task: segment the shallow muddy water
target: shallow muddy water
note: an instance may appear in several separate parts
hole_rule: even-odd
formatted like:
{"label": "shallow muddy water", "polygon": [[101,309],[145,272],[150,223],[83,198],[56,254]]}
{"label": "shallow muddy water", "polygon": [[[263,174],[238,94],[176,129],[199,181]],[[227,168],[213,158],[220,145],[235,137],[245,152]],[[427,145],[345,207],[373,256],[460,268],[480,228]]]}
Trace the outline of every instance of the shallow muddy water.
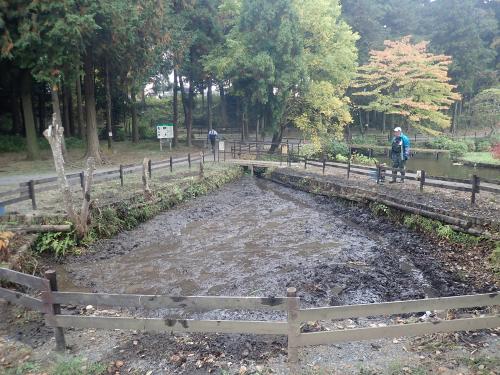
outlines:
{"label": "shallow muddy water", "polygon": [[304,304],[315,306],[374,302],[464,293],[468,288],[433,259],[432,245],[414,233],[372,216],[367,209],[293,190],[266,180],[246,177],[207,196],[193,200],[156,217],[133,230],[95,244],[93,253],[67,263],[63,268],[69,273],[60,289],[85,289],[102,292],[179,295],[207,295],[284,296],[288,286],[296,286]]}

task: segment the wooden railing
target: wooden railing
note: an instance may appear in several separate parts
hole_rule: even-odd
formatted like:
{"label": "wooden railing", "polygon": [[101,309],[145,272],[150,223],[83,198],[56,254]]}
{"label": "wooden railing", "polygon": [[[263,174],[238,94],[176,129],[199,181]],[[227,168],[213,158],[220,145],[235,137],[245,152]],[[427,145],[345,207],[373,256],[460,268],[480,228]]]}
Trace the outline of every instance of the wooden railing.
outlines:
{"label": "wooden railing", "polygon": [[[11,198],[0,201],[0,206],[8,206],[22,201],[31,200],[33,210],[37,210],[37,203],[36,194],[59,189],[57,182],[57,177],[47,177],[49,178],[35,179],[19,183],[19,188],[0,192],[0,199],[7,197]],[[142,173],[143,164],[122,164],[116,169],[95,172],[93,175],[93,185],[112,180],[120,180],[122,187],[125,183],[125,175],[135,173]],[[203,151],[202,154],[198,154],[193,158],[191,154],[178,158],[172,158],[156,161],[149,161],[148,168],[148,172],[151,179],[154,170],[165,169],[169,169],[172,173],[175,164],[188,164],[189,168],[193,163],[205,159],[205,155]],[[83,172],[65,174],[70,186],[79,186],[83,189],[84,176]],[[19,195],[13,198],[12,195]]]}
{"label": "wooden railing", "polygon": [[[157,332],[190,332],[237,333],[287,336],[289,363],[294,373],[298,360],[298,349],[306,346],[405,336],[417,336],[431,333],[476,330],[500,327],[500,317],[496,312],[493,315],[399,325],[306,333],[301,332],[301,323],[306,321],[335,320],[350,318],[403,314],[425,311],[494,306],[500,305],[500,296],[498,292],[483,294],[367,304],[301,309],[295,288],[288,288],[286,297],[254,297],[176,296],[63,292],[57,291],[57,279],[54,271],[46,271],[46,278],[34,277],[0,267],[0,279],[25,286],[41,292],[41,299],[20,292],[0,287],[0,297],[14,304],[44,313],[46,324],[55,329],[56,349],[61,350],[65,349],[64,328],[124,329]],[[114,306],[133,308],[158,309],[164,308],[181,309],[185,311],[207,311],[223,309],[242,310],[279,311],[286,312],[287,319],[282,321],[208,320],[168,318],[108,317],[68,315],[61,314],[60,305],[67,304],[75,305]]]}
{"label": "wooden railing", "polygon": [[295,156],[294,159],[302,161],[305,169],[309,166],[322,168],[322,173],[325,174],[326,167],[346,170],[346,178],[349,179],[350,174],[356,174],[370,176],[376,179],[379,184],[386,177],[394,177],[394,174],[405,172],[405,179],[419,181],[419,188],[422,192],[425,186],[429,186],[449,190],[463,191],[471,193],[471,204],[476,204],[476,195],[483,191],[500,194],[500,181],[491,179],[481,178],[474,174],[470,180],[453,178],[438,176],[431,176],[426,174],[425,170],[418,171],[403,169],[397,169],[379,165],[375,167],[353,164],[349,161],[347,162],[335,162],[325,159],[321,160]]}

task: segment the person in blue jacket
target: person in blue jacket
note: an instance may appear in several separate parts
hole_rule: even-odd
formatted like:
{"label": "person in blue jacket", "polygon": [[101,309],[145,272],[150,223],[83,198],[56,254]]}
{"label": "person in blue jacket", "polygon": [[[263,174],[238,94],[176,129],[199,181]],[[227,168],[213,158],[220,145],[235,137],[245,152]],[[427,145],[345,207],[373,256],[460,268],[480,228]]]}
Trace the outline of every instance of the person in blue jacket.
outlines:
{"label": "person in blue jacket", "polygon": [[[397,169],[401,169],[401,178],[400,182],[404,183],[405,173],[404,169],[410,153],[410,141],[408,137],[402,133],[401,127],[396,127],[394,130],[394,136],[392,140],[391,147],[391,158],[393,163],[392,168]],[[395,183],[397,178],[397,171],[392,171],[392,181],[389,183]]]}

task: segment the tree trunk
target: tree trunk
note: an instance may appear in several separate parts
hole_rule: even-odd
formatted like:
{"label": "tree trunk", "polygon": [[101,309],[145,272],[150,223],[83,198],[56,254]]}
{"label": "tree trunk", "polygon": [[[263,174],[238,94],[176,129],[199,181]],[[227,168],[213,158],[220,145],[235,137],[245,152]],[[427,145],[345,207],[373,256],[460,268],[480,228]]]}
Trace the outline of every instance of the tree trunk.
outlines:
{"label": "tree trunk", "polygon": [[12,90],[11,102],[12,124],[11,134],[17,134],[21,134],[23,126],[21,110],[20,97],[18,85],[14,82]]}
{"label": "tree trunk", "polygon": [[84,68],[85,72],[84,81],[84,93],[85,103],[86,119],[87,149],[86,156],[94,158],[96,163],[101,164],[102,162],[100,151],[97,127],[95,98],[94,75],[94,69],[92,53],[89,47],[84,59]]}
{"label": "tree trunk", "polygon": [[243,127],[242,128],[241,114],[240,101],[240,97],[236,97],[236,124],[238,129],[238,127],[240,128],[241,140],[242,141],[244,140]]}
{"label": "tree trunk", "polygon": [[69,124],[71,136],[76,136],[75,122],[73,110],[73,98],[72,94],[71,85],[67,85],[68,98]]}
{"label": "tree trunk", "polygon": [[257,143],[259,140],[259,130],[260,122],[260,118],[258,115],[256,122],[256,130],[255,134],[256,138],[255,139]]}
{"label": "tree trunk", "polygon": [[278,129],[273,133],[272,143],[270,148],[269,151],[270,154],[274,153],[278,147],[282,140],[284,128],[285,127],[284,125],[280,125]]}
{"label": "tree trunk", "polygon": [[146,107],[145,92],[145,87],[143,87],[141,91],[141,105],[143,109]]}
{"label": "tree trunk", "polygon": [[207,95],[207,107],[208,127],[210,131],[213,127],[212,120],[212,83],[211,79],[208,80]]}
{"label": "tree trunk", "polygon": [[77,135],[79,138],[83,138],[85,134],[84,127],[84,116],[83,111],[82,100],[81,85],[80,76],[78,76],[76,80],[76,84],[77,104]]}
{"label": "tree trunk", "polygon": [[177,71],[178,70],[174,69],[174,76],[173,97],[173,114],[174,130],[173,144],[174,148],[177,145],[178,141],[178,88],[177,75]]}
{"label": "tree trunk", "polygon": [[452,134],[455,134],[456,130],[457,115],[458,107],[458,103],[457,100],[454,104],[454,109],[452,118],[452,122],[451,126],[450,131]]}
{"label": "tree trunk", "polygon": [[63,101],[63,116],[64,114],[63,121],[64,133],[66,137],[68,137],[72,135],[72,133],[70,125],[70,116],[69,99],[68,88],[66,84],[63,89],[62,97]]}
{"label": "tree trunk", "polygon": [[131,93],[131,105],[132,125],[132,142],[134,143],[138,143],[139,139],[139,134],[137,116],[137,110],[136,95],[135,88],[132,88]]}
{"label": "tree trunk", "polygon": [[182,77],[183,76],[179,76],[178,79],[179,79],[179,83],[181,90],[181,99],[183,107],[184,117],[184,123],[186,127],[187,125],[187,101],[185,93],[184,84]]}
{"label": "tree trunk", "polygon": [[188,147],[192,147],[192,124],[193,106],[193,102],[194,92],[192,76],[190,74],[189,80],[189,84],[187,114],[186,124],[187,130],[187,143]]}
{"label": "tree trunk", "polygon": [[112,104],[111,97],[110,80],[109,67],[108,58],[106,58],[105,65],[105,78],[106,100],[106,119],[107,131],[108,149],[112,149]]}
{"label": "tree trunk", "polygon": [[364,133],[364,125],[362,119],[362,110],[360,109],[358,110],[359,118],[359,123],[361,135],[365,134]]}
{"label": "tree trunk", "polygon": [[223,83],[219,83],[220,103],[220,112],[221,122],[222,128],[227,128],[228,126],[227,109],[226,102],[226,98]]}
{"label": "tree trunk", "polygon": [[382,133],[385,133],[386,131],[386,114],[384,111],[382,114]]}
{"label": "tree trunk", "polygon": [[27,148],[28,160],[36,160],[40,158],[40,154],[38,145],[34,118],[33,111],[31,92],[32,84],[32,78],[30,72],[26,70],[22,72],[21,83],[21,98],[24,117],[25,133],[26,131]]}
{"label": "tree trunk", "polygon": [[43,93],[38,95],[38,107],[39,127],[39,136],[43,136],[43,131],[44,131],[46,127],[45,120],[46,115],[45,106],[45,98]]}

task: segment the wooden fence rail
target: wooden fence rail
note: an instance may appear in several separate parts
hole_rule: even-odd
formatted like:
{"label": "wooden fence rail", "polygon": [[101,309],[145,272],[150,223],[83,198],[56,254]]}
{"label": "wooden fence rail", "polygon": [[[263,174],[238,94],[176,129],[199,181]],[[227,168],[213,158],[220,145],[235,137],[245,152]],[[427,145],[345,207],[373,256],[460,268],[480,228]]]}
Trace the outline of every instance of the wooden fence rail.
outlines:
{"label": "wooden fence rail", "polygon": [[[5,269],[0,267],[0,279],[24,285],[42,292],[41,300],[13,290],[0,288],[0,297],[12,303],[44,313],[46,324],[54,328],[56,337],[56,350],[65,349],[64,328],[123,329],[153,332],[182,332],[233,333],[267,335],[283,335],[288,337],[288,361],[293,374],[297,373],[298,349],[307,346],[406,336],[418,336],[431,333],[443,332],[466,331],[500,327],[500,318],[498,314],[487,316],[398,325],[305,333],[301,332],[301,323],[305,321],[332,320],[374,316],[403,314],[433,310],[440,310],[494,306],[500,305],[500,292],[493,293],[368,304],[300,309],[300,302],[295,288],[288,288],[286,297],[261,297],[173,296],[66,292],[58,291],[55,271],[47,271],[45,279]],[[108,317],[64,315],[59,308],[61,304],[105,306],[116,306],[130,308],[160,309],[164,308],[181,309],[188,311],[207,311],[223,309],[246,310],[275,310],[287,312],[286,321],[205,320],[169,318]]]}
{"label": "wooden fence rail", "polygon": [[[0,202],[0,206],[6,206],[31,199],[33,209],[36,210],[37,206],[36,194],[43,192],[55,190],[59,189],[59,184],[51,184],[57,181],[57,177],[50,177],[40,179],[32,180],[19,183],[19,188],[0,192],[0,198],[18,195],[17,197],[6,199]],[[124,176],[128,174],[141,173],[143,168],[142,163],[138,164],[132,164],[120,165],[118,169],[98,172],[95,172],[93,176],[95,185],[101,183],[111,180],[120,180],[123,187],[125,183]],[[170,168],[173,173],[173,166],[177,164],[182,164],[187,162],[190,168],[192,163],[204,160],[204,155],[191,158],[191,154],[179,158],[155,161],[150,163],[149,172],[151,177],[151,170],[167,169]],[[71,173],[66,175],[69,186],[80,186],[83,190],[82,181],[83,171],[76,173]]]}
{"label": "wooden fence rail", "polygon": [[422,191],[425,186],[434,187],[449,190],[462,191],[471,193],[471,205],[475,204],[477,194],[481,191],[485,191],[500,195],[500,181],[489,179],[483,179],[486,183],[481,184],[482,179],[476,175],[472,176],[471,180],[444,177],[440,176],[431,176],[426,174],[425,170],[420,171],[416,171],[404,169],[397,169],[383,166],[371,167],[349,163],[333,162],[327,160],[311,159],[294,155],[293,159],[303,161],[305,170],[309,166],[311,166],[323,168],[323,175],[325,171],[325,167],[346,169],[348,180],[350,174],[356,174],[370,176],[374,177],[379,184],[385,177],[394,177],[394,174],[405,172],[405,179],[411,180],[420,181],[419,189]]}

